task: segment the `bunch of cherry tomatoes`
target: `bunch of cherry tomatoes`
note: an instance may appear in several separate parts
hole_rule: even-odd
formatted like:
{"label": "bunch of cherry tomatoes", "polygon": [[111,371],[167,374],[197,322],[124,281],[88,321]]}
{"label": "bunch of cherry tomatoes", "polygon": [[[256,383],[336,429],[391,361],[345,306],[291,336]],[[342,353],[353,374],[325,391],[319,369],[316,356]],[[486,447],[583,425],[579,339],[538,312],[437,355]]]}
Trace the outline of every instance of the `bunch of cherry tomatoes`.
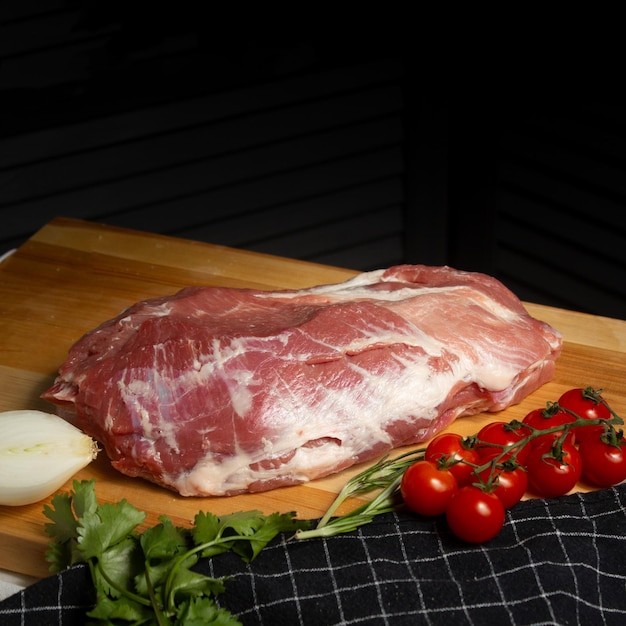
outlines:
{"label": "bunch of cherry tomatoes", "polygon": [[566,494],[581,480],[598,487],[608,487],[626,480],[626,442],[622,432],[614,427],[624,422],[612,410],[598,391],[588,387],[567,390],[555,403],[548,403],[544,409],[538,408],[527,414],[522,422],[515,420],[511,422],[495,421],[486,425],[475,435],[467,437],[452,433],[439,434],[427,445],[423,458],[409,466],[402,477],[400,491],[407,507],[416,513],[426,516],[445,516],[450,530],[459,538],[471,543],[482,543],[496,536],[505,522],[505,510],[515,505],[527,491],[541,497],[555,497]]}

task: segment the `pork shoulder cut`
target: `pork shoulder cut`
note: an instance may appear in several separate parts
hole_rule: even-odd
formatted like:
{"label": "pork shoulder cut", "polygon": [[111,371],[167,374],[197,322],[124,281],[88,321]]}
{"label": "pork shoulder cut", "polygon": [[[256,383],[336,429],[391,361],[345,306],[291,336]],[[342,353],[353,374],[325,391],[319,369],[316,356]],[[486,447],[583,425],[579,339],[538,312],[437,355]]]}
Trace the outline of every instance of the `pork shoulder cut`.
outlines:
{"label": "pork shoulder cut", "polygon": [[171,296],[139,302],[85,335],[72,348],[53,385],[41,397],[57,405],[57,412],[103,444],[114,467],[126,475],[143,477],[187,496],[225,495],[266,490],[318,478],[380,455],[395,447],[427,440],[458,417],[484,411],[497,411],[517,402],[552,378],[562,341],[558,331],[529,315],[518,298],[497,280],[486,275],[441,267],[403,265],[360,274],[343,283],[298,290],[269,291],[214,287],[188,287]]}

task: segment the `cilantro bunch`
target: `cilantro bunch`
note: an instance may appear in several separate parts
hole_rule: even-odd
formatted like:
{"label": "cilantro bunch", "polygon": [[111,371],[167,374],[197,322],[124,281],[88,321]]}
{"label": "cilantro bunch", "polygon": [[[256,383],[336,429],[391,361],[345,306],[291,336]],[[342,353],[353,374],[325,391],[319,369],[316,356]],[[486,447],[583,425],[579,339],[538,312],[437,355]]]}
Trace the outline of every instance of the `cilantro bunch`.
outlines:
{"label": "cilantro bunch", "polygon": [[160,516],[160,523],[139,534],[137,527],[145,520],[145,514],[124,500],[114,503],[98,503],[95,492],[95,480],[73,482],[73,492],[54,495],[50,506],[44,506],[44,513],[53,523],[46,523],[46,531],[53,539],[45,556],[55,573],[78,563],[88,563],[96,594],[96,605],[87,615],[97,622],[170,625],[220,624],[231,625],[240,623],[228,610],[219,606],[215,598],[224,591],[224,580],[208,577],[192,568],[200,559],[231,551],[247,562],[252,561],[267,544],[281,532],[293,532],[310,527],[310,521],[295,520],[295,513],[263,515],[257,511],[238,512],[220,517],[204,512],[197,513],[191,529],[176,527],[167,516]]}

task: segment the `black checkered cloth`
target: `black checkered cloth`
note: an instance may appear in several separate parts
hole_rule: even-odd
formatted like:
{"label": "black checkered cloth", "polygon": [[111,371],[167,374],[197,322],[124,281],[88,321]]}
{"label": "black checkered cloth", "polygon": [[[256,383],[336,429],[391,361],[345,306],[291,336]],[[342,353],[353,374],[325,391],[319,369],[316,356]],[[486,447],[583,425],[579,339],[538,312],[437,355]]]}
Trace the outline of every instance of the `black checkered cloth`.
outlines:
{"label": "black checkered cloth", "polygon": [[[201,563],[203,571],[214,577],[232,577],[219,601],[245,624],[284,625],[420,625],[490,624],[507,625],[626,625],[626,484],[615,488],[549,500],[533,500],[520,503],[507,513],[507,522],[499,535],[485,545],[472,546],[455,539],[442,520],[428,520],[405,513],[383,515],[357,531],[327,539],[298,541],[286,536],[277,537],[250,565],[231,554],[223,554]],[[0,603],[0,625],[17,624],[82,624],[93,597],[87,568],[77,567],[37,583]]]}

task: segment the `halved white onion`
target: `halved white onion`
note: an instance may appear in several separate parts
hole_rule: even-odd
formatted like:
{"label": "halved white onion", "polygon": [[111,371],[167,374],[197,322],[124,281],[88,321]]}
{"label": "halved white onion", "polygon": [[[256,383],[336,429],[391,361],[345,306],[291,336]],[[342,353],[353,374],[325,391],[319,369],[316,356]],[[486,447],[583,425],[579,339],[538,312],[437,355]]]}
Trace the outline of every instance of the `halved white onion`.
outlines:
{"label": "halved white onion", "polygon": [[14,410],[0,413],[0,505],[18,506],[40,501],[54,492],[81,469],[88,465],[97,456],[98,450],[96,442],[77,428],[56,415],[35,410]]}

